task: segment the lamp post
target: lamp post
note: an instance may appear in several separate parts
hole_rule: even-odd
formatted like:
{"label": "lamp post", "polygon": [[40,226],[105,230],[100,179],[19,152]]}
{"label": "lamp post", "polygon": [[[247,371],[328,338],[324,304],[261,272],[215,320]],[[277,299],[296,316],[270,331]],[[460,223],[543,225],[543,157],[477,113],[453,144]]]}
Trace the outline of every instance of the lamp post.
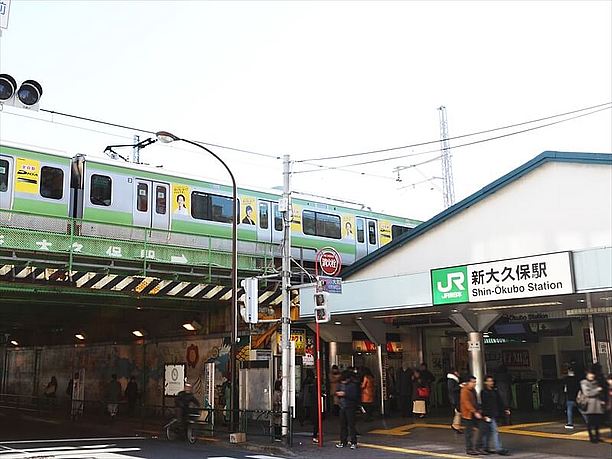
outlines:
{"label": "lamp post", "polygon": [[237,354],[238,324],[238,298],[237,293],[238,289],[237,256],[237,188],[235,178],[232,172],[225,162],[215,153],[204,146],[200,144],[186,139],[180,138],[168,132],[161,131],[156,133],[157,139],[163,143],[169,143],[177,141],[181,141],[197,147],[207,152],[219,161],[227,171],[231,178],[232,184],[232,207],[233,211],[232,224],[232,254],[231,271],[232,293],[232,305],[231,350],[230,361],[231,383],[230,423],[233,430],[237,427],[237,418],[238,402],[237,391],[238,385],[237,364],[236,360]]}

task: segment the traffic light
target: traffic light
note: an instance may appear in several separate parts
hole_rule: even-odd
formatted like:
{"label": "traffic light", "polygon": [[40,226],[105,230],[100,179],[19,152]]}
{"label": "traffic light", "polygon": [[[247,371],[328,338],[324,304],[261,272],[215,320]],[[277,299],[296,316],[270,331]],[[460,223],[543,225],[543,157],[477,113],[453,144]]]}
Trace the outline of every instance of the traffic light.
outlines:
{"label": "traffic light", "polygon": [[315,305],[314,310],[316,323],[325,323],[330,321],[331,316],[328,310],[328,292],[318,292],[314,294],[314,301]]}
{"label": "traffic light", "polygon": [[0,104],[33,110],[39,110],[39,102],[43,92],[42,87],[36,80],[27,80],[18,85],[17,81],[11,75],[5,74],[0,74]]}
{"label": "traffic light", "polygon": [[245,322],[254,324],[258,322],[259,297],[258,292],[258,279],[254,277],[248,278],[241,281],[241,285],[245,292],[245,311],[243,315]]}

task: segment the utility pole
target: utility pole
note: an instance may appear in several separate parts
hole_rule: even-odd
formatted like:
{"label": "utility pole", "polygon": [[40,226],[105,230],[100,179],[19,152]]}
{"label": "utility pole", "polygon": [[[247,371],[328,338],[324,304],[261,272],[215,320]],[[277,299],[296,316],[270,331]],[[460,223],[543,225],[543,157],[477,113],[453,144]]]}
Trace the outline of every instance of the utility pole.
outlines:
{"label": "utility pole", "polygon": [[283,216],[282,270],[281,274],[282,300],[282,312],[281,321],[282,325],[281,336],[282,368],[282,435],[288,436],[290,401],[290,383],[289,378],[291,373],[290,369],[294,362],[290,362],[290,295],[291,273],[291,224],[292,214],[291,210],[290,171],[291,164],[289,155],[283,155],[283,195],[279,206]]}
{"label": "utility pole", "polygon": [[140,143],[140,139],[138,135],[134,135],[134,142],[133,153],[132,162],[138,164],[140,164],[140,148],[141,148],[139,144]]}
{"label": "utility pole", "polygon": [[441,155],[442,166],[443,188],[444,207],[447,208],[451,206],[455,203],[454,184],[452,165],[452,156],[449,141],[447,115],[445,106],[440,106],[438,109],[439,113],[440,127],[440,133]]}

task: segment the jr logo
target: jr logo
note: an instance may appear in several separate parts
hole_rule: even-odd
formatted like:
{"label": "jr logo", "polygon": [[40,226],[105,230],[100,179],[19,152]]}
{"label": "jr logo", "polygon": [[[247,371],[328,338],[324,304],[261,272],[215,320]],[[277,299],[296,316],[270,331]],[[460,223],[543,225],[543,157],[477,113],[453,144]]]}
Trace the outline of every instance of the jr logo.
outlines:
{"label": "jr logo", "polygon": [[432,270],[431,274],[433,301],[433,305],[442,304],[468,302],[467,273],[467,266],[458,266],[460,267],[447,268]]}
{"label": "jr logo", "polygon": [[441,281],[437,282],[437,290],[443,293],[450,292],[453,288],[453,283],[457,289],[461,290],[465,290],[464,282],[466,278],[462,272],[456,272],[454,273],[447,273],[446,278],[447,282],[446,286],[443,286]]}

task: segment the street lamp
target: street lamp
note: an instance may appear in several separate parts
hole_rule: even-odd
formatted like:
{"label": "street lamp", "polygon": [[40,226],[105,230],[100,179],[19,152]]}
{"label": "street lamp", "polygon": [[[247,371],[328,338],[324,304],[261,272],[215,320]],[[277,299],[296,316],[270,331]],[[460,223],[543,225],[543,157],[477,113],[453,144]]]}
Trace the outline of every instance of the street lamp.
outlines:
{"label": "street lamp", "polygon": [[235,178],[232,172],[225,162],[215,153],[201,144],[186,139],[180,138],[173,134],[165,131],[160,131],[156,133],[156,138],[163,143],[168,143],[180,141],[193,145],[207,152],[219,161],[227,171],[232,181],[232,206],[233,210],[232,225],[232,254],[231,271],[232,293],[232,314],[230,368],[231,376],[231,386],[230,421],[232,429],[236,429],[238,404],[237,392],[238,380],[236,359],[237,355],[238,323],[238,298],[237,293],[238,289],[237,256],[237,188]]}

